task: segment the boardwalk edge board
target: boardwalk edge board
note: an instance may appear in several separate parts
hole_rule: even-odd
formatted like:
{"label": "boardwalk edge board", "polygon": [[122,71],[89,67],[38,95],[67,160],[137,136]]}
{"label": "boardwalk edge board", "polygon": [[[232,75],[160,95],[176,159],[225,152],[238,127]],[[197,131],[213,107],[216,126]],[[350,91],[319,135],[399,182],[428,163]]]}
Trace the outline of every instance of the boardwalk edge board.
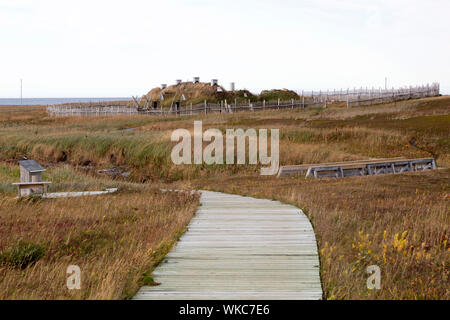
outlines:
{"label": "boardwalk edge board", "polygon": [[265,299],[276,300],[315,300],[323,298],[319,270],[319,260],[314,232],[311,224],[301,209],[275,201],[208,191],[201,191],[200,204],[198,212],[191,221],[187,231],[154,271],[154,281],[160,285],[142,287],[133,299],[164,300],[255,300]]}

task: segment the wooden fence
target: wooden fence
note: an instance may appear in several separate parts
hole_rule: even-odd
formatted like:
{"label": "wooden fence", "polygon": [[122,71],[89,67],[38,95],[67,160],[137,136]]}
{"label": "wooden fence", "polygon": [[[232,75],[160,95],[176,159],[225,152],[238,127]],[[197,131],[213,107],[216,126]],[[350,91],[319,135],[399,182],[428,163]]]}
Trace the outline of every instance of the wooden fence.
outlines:
{"label": "wooden fence", "polygon": [[379,89],[370,89],[336,90],[301,92],[300,100],[280,101],[266,101],[250,102],[242,104],[230,103],[225,100],[218,103],[209,103],[205,101],[201,104],[191,105],[193,104],[182,105],[178,107],[172,104],[169,110],[161,107],[155,108],[149,107],[153,104],[147,104],[148,108],[143,108],[139,106],[137,99],[133,97],[134,107],[131,101],[118,102],[114,103],[108,102],[90,104],[66,104],[47,106],[47,112],[52,115],[60,115],[64,116],[71,115],[77,116],[87,115],[96,116],[130,114],[145,114],[162,116],[169,115],[177,115],[182,116],[215,113],[232,113],[245,111],[266,110],[294,109],[312,107],[326,107],[328,103],[339,102],[346,102],[346,107],[351,107],[378,104],[401,100],[434,96],[439,95],[439,83],[434,83],[431,85],[385,90]]}
{"label": "wooden fence", "polygon": [[138,114],[138,110],[134,108],[121,104],[66,104],[68,105],[63,104],[61,105],[47,106],[46,110],[50,115],[71,116],[102,116],[109,115],[132,114]]}
{"label": "wooden fence", "polygon": [[292,99],[291,101],[284,101],[268,102],[264,101],[260,102],[249,102],[245,104],[229,103],[225,100],[218,103],[209,103],[205,101],[201,104],[194,105],[190,104],[177,108],[173,105],[171,109],[138,109],[139,113],[161,115],[174,114],[183,116],[188,115],[192,115],[216,113],[231,113],[260,110],[270,110],[293,109],[311,107],[312,105],[323,106],[323,103],[319,102],[315,103],[305,101],[305,99],[297,100]]}
{"label": "wooden fence", "polygon": [[161,108],[148,108],[148,109],[107,104],[103,106],[96,106],[83,104],[79,104],[47,106],[47,112],[52,115],[71,116],[82,116],[86,115],[97,116],[127,114],[144,114],[164,116],[167,115],[176,115],[181,116],[216,113],[232,113],[246,111],[284,109],[304,108],[314,106],[323,106],[323,102],[307,102],[304,98],[299,100],[268,102],[264,101],[260,102],[250,102],[246,104],[230,104],[225,100],[220,103],[209,103],[205,101],[204,103],[195,105],[190,104],[178,107],[174,105],[169,109]]}
{"label": "wooden fence", "polygon": [[438,96],[440,93],[440,83],[433,83],[421,86],[386,89],[365,88],[342,89],[336,90],[302,91],[299,95],[310,98],[314,102],[320,102],[324,103],[329,102],[346,102],[347,107],[367,105],[377,104],[413,98],[420,98],[434,96]]}

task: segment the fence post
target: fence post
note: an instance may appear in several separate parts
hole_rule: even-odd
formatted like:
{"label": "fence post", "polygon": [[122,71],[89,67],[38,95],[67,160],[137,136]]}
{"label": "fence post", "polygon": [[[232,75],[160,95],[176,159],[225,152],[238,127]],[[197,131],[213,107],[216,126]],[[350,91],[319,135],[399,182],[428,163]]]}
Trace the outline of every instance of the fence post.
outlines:
{"label": "fence post", "polygon": [[302,95],[302,108],[305,108],[304,99],[303,93]]}
{"label": "fence post", "polygon": [[265,110],[265,98],[263,101],[263,110]]}
{"label": "fence post", "polygon": [[294,107],[294,99],[291,99],[291,109],[295,108]]}
{"label": "fence post", "polygon": [[204,102],[204,113],[207,114],[207,104],[205,99]]}

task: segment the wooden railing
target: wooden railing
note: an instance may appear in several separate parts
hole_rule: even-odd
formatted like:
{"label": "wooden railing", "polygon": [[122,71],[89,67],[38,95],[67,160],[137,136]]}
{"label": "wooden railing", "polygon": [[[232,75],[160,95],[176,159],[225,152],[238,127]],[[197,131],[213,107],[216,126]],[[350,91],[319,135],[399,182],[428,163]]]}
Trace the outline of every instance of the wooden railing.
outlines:
{"label": "wooden railing", "polygon": [[47,112],[52,115],[94,115],[147,114],[163,116],[168,115],[173,115],[182,116],[215,113],[232,113],[246,111],[265,110],[288,109],[292,109],[312,107],[327,107],[328,104],[338,102],[345,102],[347,107],[351,107],[378,104],[414,98],[421,98],[439,95],[439,84],[435,83],[430,85],[396,89],[386,90],[365,89],[322,91],[301,92],[300,100],[280,101],[262,101],[242,103],[238,104],[224,100],[219,103],[209,103],[205,101],[203,103],[194,105],[190,104],[182,105],[178,107],[174,104],[169,108],[163,108],[158,104],[158,108],[152,108],[153,103],[146,103],[147,108],[142,108],[139,104],[136,98],[133,97],[134,103],[130,102],[108,103],[109,102],[90,104],[67,104],[47,106]]}

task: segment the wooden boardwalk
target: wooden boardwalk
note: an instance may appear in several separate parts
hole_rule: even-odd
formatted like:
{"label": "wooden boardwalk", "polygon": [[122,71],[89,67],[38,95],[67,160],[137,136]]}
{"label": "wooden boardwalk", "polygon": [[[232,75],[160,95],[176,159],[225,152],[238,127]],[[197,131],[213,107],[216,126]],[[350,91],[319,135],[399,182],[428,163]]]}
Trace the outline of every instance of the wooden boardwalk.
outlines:
{"label": "wooden boardwalk", "polygon": [[291,165],[280,167],[277,177],[279,177],[290,174],[302,174],[306,172],[306,177],[313,177],[317,178],[324,177],[340,177],[359,176],[385,174],[394,174],[406,172],[413,172],[418,171],[433,170],[437,168],[436,163],[434,158],[419,158],[415,159],[397,158],[386,158],[384,159],[378,159],[362,160],[315,164]]}
{"label": "wooden boardwalk", "polygon": [[199,299],[284,299],[321,299],[322,291],[319,273],[319,263],[316,240],[311,224],[301,210],[293,206],[274,201],[208,191],[202,191],[200,200],[201,204],[187,231],[176,245],[153,272],[154,278],[161,285],[155,286],[143,286],[133,299],[184,299],[188,300]]}

